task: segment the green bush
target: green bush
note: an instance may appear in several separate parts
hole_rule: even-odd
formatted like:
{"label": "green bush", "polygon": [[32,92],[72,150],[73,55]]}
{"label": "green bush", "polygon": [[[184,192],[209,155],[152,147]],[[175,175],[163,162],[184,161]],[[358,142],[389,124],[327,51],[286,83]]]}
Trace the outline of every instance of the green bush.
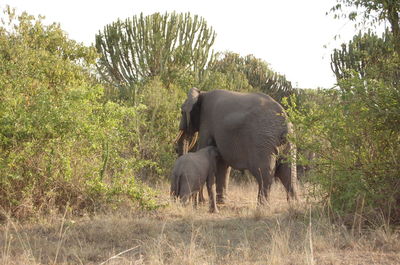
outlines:
{"label": "green bush", "polygon": [[154,167],[145,169],[143,173],[143,177],[150,180],[165,180],[165,177],[169,175],[174,162],[177,157],[174,148],[173,142],[178,132],[180,115],[180,106],[184,100],[186,93],[176,85],[172,84],[167,88],[163,84],[159,77],[155,77],[143,85],[141,90],[143,91],[140,95],[140,101],[146,108],[143,119],[145,122],[140,129],[140,135],[139,148],[141,155],[144,159],[153,161]]}
{"label": "green bush", "polygon": [[140,159],[139,150],[132,148],[138,138],[143,106],[127,107],[104,101],[103,89],[89,73],[95,62],[97,55],[94,49],[69,40],[57,24],[43,25],[41,19],[37,19],[24,13],[16,21],[14,12],[8,9],[6,13],[11,23],[0,25],[0,96],[0,204],[2,211],[10,212],[15,216],[25,217],[30,215],[71,206],[73,210],[95,210],[110,203],[114,203],[126,197],[146,208],[153,208],[157,206],[149,194],[153,192],[135,180],[135,176],[149,161]]}
{"label": "green bush", "polygon": [[350,79],[342,80],[339,84],[342,89],[321,90],[309,92],[307,96],[303,96],[303,101],[297,109],[292,107],[289,111],[292,120],[296,128],[295,140],[300,149],[313,151],[316,155],[316,159],[310,161],[313,171],[309,180],[315,185],[319,198],[323,198],[333,209],[341,213],[380,212],[396,221],[400,220],[399,204],[400,200],[400,165],[398,161],[400,154],[400,93],[399,89],[376,80],[366,80],[355,77]]}

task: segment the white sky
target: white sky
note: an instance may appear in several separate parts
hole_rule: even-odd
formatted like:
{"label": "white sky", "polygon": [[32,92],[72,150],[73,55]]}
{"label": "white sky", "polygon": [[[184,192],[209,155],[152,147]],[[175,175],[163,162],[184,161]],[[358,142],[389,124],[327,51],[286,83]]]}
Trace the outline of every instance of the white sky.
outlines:
{"label": "white sky", "polygon": [[[29,14],[46,16],[47,22],[59,22],[63,30],[67,32],[70,38],[88,45],[94,42],[95,34],[107,24],[113,22],[118,18],[125,19],[141,12],[147,15],[157,12],[189,12],[200,15],[205,18],[209,26],[213,27],[217,34],[214,51],[230,51],[238,53],[243,56],[251,54],[268,62],[273,70],[285,75],[293,85],[301,88],[332,87],[336,81],[330,69],[329,59],[332,49],[340,46],[341,42],[347,42],[356,32],[352,24],[344,20],[334,20],[332,15],[324,15],[337,2],[333,0],[196,0],[114,0],[110,1],[96,0],[1,0],[0,5],[1,10],[7,5],[17,8],[17,12],[27,11]],[[334,41],[334,35],[341,34],[341,39]]]}

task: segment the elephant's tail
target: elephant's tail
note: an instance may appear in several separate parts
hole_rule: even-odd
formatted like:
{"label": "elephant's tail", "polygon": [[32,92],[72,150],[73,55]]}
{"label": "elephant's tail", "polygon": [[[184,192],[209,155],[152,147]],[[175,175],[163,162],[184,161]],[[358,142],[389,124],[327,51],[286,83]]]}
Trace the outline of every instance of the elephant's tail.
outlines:
{"label": "elephant's tail", "polygon": [[283,157],[278,161],[277,166],[277,171],[274,177],[278,177],[285,182],[286,182],[288,195],[292,198],[298,200],[298,195],[297,195],[299,187],[297,177],[297,168],[296,164],[297,156],[297,150],[295,142],[291,141],[288,136],[294,132],[292,123],[288,122],[288,131],[283,133],[280,138],[283,140],[283,149],[281,150]]}

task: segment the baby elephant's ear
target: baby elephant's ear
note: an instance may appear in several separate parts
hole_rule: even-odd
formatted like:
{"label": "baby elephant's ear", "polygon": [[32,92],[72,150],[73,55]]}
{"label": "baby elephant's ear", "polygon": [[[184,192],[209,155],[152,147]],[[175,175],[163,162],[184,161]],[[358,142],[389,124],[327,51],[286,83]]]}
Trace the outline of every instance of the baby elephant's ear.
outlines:
{"label": "baby elephant's ear", "polygon": [[212,155],[216,157],[219,157],[220,155],[220,154],[219,150],[215,147],[214,146],[211,150]]}

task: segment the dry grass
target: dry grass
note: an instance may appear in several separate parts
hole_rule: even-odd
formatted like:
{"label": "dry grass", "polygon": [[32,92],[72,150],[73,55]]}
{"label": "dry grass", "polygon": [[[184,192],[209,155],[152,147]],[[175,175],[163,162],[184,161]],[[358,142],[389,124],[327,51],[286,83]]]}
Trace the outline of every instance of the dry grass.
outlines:
{"label": "dry grass", "polygon": [[[275,185],[272,190],[269,206],[256,208],[256,184],[240,185],[231,184],[228,203],[220,208],[220,214],[209,214],[206,205],[202,205],[196,210],[176,204],[156,212],[146,213],[129,210],[120,210],[115,213],[90,217],[70,218],[68,214],[60,217],[49,217],[37,223],[18,224],[10,220],[0,226],[0,264],[297,264],[400,264],[400,233],[384,225],[373,229],[357,233],[342,226],[333,225],[322,212],[314,209],[304,201],[289,206],[284,192],[280,186]],[[167,200],[168,189],[165,185],[165,192]]]}

